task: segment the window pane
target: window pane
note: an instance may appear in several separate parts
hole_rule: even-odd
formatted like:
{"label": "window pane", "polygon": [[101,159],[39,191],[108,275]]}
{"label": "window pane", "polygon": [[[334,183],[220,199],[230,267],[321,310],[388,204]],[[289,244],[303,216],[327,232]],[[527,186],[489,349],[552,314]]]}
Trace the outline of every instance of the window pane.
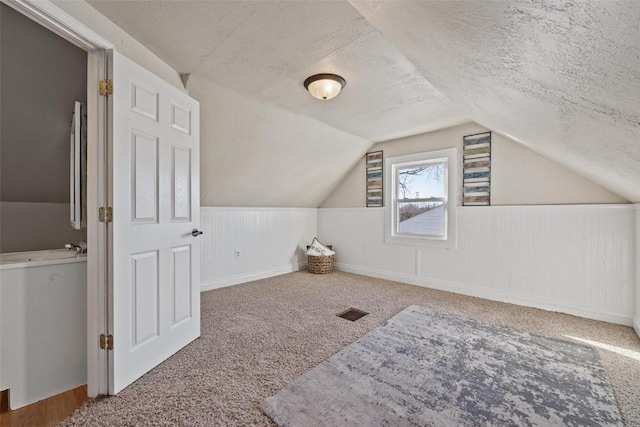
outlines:
{"label": "window pane", "polygon": [[403,167],[398,169],[397,182],[397,198],[402,199],[440,197],[444,197],[446,193],[445,184],[445,163],[432,163],[418,166]]}
{"label": "window pane", "polygon": [[398,233],[403,234],[410,234],[436,236],[442,237],[445,236],[444,202],[398,202]]}

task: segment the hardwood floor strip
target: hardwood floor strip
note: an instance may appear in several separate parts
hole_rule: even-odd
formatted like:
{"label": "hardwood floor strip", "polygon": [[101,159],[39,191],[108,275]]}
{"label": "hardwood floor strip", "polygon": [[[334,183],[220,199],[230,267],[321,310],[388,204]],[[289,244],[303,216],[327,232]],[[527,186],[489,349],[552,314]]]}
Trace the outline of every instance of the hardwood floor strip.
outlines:
{"label": "hardwood floor strip", "polygon": [[84,385],[21,408],[0,414],[0,425],[3,427],[34,426],[43,427],[56,426],[84,404],[92,399],[87,396],[87,387]]}
{"label": "hardwood floor strip", "polygon": [[9,411],[9,389],[5,390],[0,391],[0,413],[4,413]]}

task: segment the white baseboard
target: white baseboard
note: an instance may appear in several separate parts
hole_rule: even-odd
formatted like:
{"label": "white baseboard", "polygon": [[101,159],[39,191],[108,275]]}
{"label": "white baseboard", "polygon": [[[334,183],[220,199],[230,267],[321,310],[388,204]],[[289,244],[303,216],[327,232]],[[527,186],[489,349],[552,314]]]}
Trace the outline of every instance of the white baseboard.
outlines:
{"label": "white baseboard", "polygon": [[293,272],[305,269],[307,266],[307,262],[301,262],[301,263],[284,266],[276,269],[260,272],[231,276],[226,277],[204,283],[201,283],[201,292],[217,289],[263,279]]}
{"label": "white baseboard", "polygon": [[512,304],[569,314],[581,317],[634,327],[640,336],[640,318],[636,318],[634,322],[631,316],[625,314],[599,311],[589,307],[581,307],[577,305],[558,304],[557,302],[541,299],[536,299],[507,293],[490,289],[477,287],[459,283],[415,276],[340,263],[336,263],[336,268],[341,271],[410,284],[423,287],[492,300]]}
{"label": "white baseboard", "polygon": [[633,317],[633,328],[638,336],[640,336],[640,315],[637,315]]}

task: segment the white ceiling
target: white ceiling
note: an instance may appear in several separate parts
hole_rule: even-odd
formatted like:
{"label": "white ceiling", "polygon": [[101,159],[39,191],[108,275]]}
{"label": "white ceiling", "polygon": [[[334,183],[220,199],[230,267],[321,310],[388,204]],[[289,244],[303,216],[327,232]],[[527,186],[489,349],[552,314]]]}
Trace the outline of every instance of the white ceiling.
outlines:
{"label": "white ceiling", "polygon": [[[147,47],[180,73],[194,74],[223,86],[374,142],[415,134],[469,121],[468,117],[428,82],[414,66],[346,1],[129,1],[89,0],[90,4]],[[309,76],[318,73],[334,73],[345,77],[347,84],[342,94],[331,101],[319,101],[309,96],[302,83]]]}
{"label": "white ceiling", "polygon": [[[92,5],[181,73],[191,73],[220,85],[372,141],[379,141],[433,130],[470,119],[519,141],[538,153],[568,167],[632,201],[640,202],[640,1],[560,2],[553,0],[476,2],[396,1],[244,1],[182,2],[89,0]],[[301,84],[307,76],[324,71],[342,75],[348,81],[343,94],[327,103],[310,98]]]}

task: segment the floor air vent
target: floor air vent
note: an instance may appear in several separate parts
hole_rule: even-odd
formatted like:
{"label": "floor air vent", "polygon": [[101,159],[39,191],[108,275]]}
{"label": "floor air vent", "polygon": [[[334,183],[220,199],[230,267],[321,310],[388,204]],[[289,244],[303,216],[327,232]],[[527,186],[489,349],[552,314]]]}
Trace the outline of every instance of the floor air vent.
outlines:
{"label": "floor air vent", "polygon": [[351,321],[355,321],[365,316],[370,313],[368,313],[354,308],[350,308],[344,312],[340,314],[337,316]]}

